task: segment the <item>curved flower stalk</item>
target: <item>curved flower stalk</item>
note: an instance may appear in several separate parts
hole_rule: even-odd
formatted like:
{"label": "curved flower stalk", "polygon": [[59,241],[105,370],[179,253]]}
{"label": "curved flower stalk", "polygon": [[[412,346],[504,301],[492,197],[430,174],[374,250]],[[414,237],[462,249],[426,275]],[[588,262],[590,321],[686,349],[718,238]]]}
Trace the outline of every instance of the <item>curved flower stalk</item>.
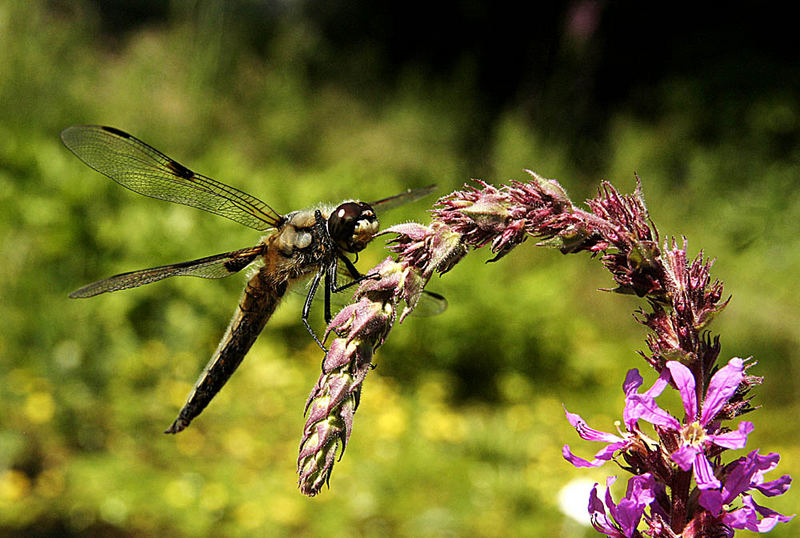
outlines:
{"label": "curved flower stalk", "polygon": [[[650,308],[638,310],[636,319],[650,330],[642,356],[659,376],[653,386],[640,394],[643,379],[637,370],[630,370],[625,380],[624,430],[614,434],[591,429],[579,415],[567,412],[567,418],[583,439],[606,443],[591,461],[579,458],[565,444],[562,455],[576,467],[596,467],[612,459],[633,475],[625,499],[615,505],[608,493],[603,503],[594,491],[588,508],[596,529],[610,536],[682,537],[732,535],[734,528],[764,532],[792,518],[757,505],[750,495],[756,490],[768,496],[786,493],[792,479],[787,476],[766,483],[762,475],[777,464],[778,455],[758,456],[757,451],[725,465],[721,458],[727,450],[743,448],[754,424],[743,420],[732,430],[726,423],[752,410],[749,391],[763,380],[746,373],[756,362],[735,358],[720,368],[716,365],[720,351],[719,337],[708,333],[709,322],[727,305],[721,282],[710,279],[712,262],[701,251],[693,260],[687,257],[687,239],[662,241],[649,216],[639,180],[633,194],[622,195],[609,183],[603,181],[597,195],[587,202],[588,210],[575,206],[559,183],[529,172],[530,182],[513,181],[499,188],[480,181],[437,201],[430,227],[412,223],[389,228],[386,233],[397,234],[390,247],[397,259],[388,259],[370,272],[373,277],[362,282],[352,303],[331,321],[327,334],[336,336],[324,361],[322,376],[308,399],[308,415],[298,462],[301,492],[314,496],[329,479],[334,461],[349,439],[362,385],[376,349],[382,344],[396,320],[400,321],[412,310],[432,274],[447,272],[471,249],[489,246],[496,262],[530,237],[538,239],[537,245],[558,248],[564,255],[586,251],[604,263],[616,285],[611,291],[643,297]],[[654,400],[669,387],[678,391],[684,408],[682,420],[658,406]],[[648,422],[654,434],[645,433],[639,424]]]}
{"label": "curved flower stalk", "polygon": [[[383,342],[397,319],[400,323],[415,307],[424,287],[434,273],[445,274],[467,254],[468,247],[479,248],[491,242],[496,261],[525,239],[528,214],[538,206],[544,207],[539,197],[521,191],[510,194],[479,181],[483,192],[471,187],[439,200],[440,209],[434,211],[434,221],[429,227],[411,222],[391,227],[383,232],[396,234],[389,247],[397,256],[397,260],[387,259],[367,273],[373,277],[363,281],[354,296],[353,302],[332,319],[325,336],[336,335],[323,362],[322,373],[306,404],[307,418],[300,447],[298,461],[299,487],[302,493],[314,497],[328,481],[337,457],[341,457],[352,430],[353,418],[360,397],[361,385],[370,368],[374,352]],[[554,205],[567,204],[566,195],[556,182],[533,175],[542,187],[542,196]]]}
{"label": "curved flower stalk", "polygon": [[306,404],[307,418],[298,459],[299,486],[304,495],[315,496],[329,479],[338,454],[340,458],[351,435],[354,414],[359,402],[362,382],[371,368],[373,353],[384,341],[396,320],[402,321],[415,307],[425,285],[434,272],[445,273],[466,253],[457,236],[442,226],[425,227],[414,224],[405,224],[386,231],[402,234],[408,241],[399,241],[392,248],[402,253],[398,262],[388,258],[369,272],[370,278],[361,283],[354,297],[354,302],[344,308],[332,319],[324,338],[336,334],[323,362],[321,375]]}
{"label": "curved flower stalk", "polygon": [[340,445],[343,452],[351,434],[354,414],[359,402],[361,385],[371,366],[373,352],[383,341],[396,317],[396,303],[395,290],[402,290],[399,268],[389,259],[374,269],[382,276],[380,281],[367,280],[358,291],[360,296],[356,302],[346,307],[332,320],[325,337],[333,330],[342,335],[332,342],[322,365],[322,373],[306,404],[307,421],[298,459],[299,483],[302,493],[314,496],[328,480]]}

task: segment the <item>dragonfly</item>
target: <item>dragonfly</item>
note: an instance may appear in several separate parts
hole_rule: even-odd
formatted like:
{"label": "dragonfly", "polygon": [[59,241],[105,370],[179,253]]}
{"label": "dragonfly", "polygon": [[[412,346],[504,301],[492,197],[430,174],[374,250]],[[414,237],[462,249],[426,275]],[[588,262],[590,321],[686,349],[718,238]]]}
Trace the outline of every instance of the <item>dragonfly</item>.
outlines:
{"label": "dragonfly", "polygon": [[[60,135],[66,147],[88,166],[134,192],[150,197],[193,207],[224,217],[267,234],[255,246],[189,261],[118,274],[83,287],[71,293],[70,298],[84,298],[140,286],[176,276],[191,276],[214,279],[230,276],[256,264],[258,269],[248,280],[236,310],[216,350],[201,374],[174,422],[164,433],[176,434],[186,428],[206,407],[235,371],[273,314],[289,286],[299,280],[311,277],[301,315],[302,322],[318,345],[327,350],[309,323],[312,302],[321,284],[324,296],[324,317],[327,324],[331,319],[331,296],[375,275],[362,275],[347,254],[357,257],[378,232],[379,224],[376,212],[419,199],[431,193],[435,186],[412,190],[369,203],[349,199],[336,206],[319,205],[313,208],[281,214],[260,199],[235,188],[193,171],[133,136],[114,127],[91,125],[67,127]],[[443,310],[446,303],[438,294],[428,293],[429,302],[440,304],[432,310]],[[338,276],[343,273],[350,279],[340,285]]]}

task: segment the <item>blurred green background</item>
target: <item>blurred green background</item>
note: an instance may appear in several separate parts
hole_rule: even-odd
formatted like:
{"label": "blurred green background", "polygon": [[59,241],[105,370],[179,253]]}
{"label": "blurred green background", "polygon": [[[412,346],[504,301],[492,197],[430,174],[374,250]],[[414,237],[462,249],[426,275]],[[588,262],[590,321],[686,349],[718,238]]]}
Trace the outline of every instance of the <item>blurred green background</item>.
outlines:
{"label": "blurred green background", "polygon": [[[651,214],[664,236],[687,236],[691,255],[704,248],[734,300],[712,328],[722,335],[722,358],[754,355],[766,383],[756,391],[755,430],[747,447],[782,453],[778,474],[800,475],[798,375],[800,243],[797,230],[800,213],[800,66],[790,16],[770,11],[717,13],[681,3],[659,8],[587,0],[511,10],[497,3],[457,2],[443,4],[291,1],[91,2],[0,0],[0,394],[0,536],[594,536],[559,510],[559,493],[572,480],[603,481],[616,467],[578,472],[560,458],[562,443],[587,457],[599,447],[580,441],[563,418],[562,403],[600,429],[611,430],[621,415],[623,373],[634,366],[653,379],[635,350],[643,349],[645,332],[630,316],[640,301],[597,291],[612,284],[598,261],[523,245],[497,264],[484,264],[490,253],[477,251],[430,288],[447,296],[450,308],[437,318],[411,318],[393,331],[367,381],[348,452],[335,468],[330,489],[309,500],[296,491],[295,465],[305,399],[318,376],[321,354],[300,323],[301,296],[288,298],[235,375],[200,418],[179,436],[163,436],[232,315],[245,279],[178,279],[88,300],[68,300],[70,290],[118,272],[186,260],[254,245],[259,235],[226,219],[132,194],[83,165],[61,145],[58,133],[70,124],[99,123],[127,130],[192,168],[263,198],[281,212],[353,196],[369,200],[435,182],[443,195],[475,176],[495,183],[524,178],[523,167],[560,180],[576,202],[591,196],[602,178],[628,193],[640,173]],[[430,199],[388,214],[384,224],[411,219],[426,222]],[[787,514],[797,510],[796,494],[763,502]],[[376,241],[358,263],[365,269],[387,255]],[[800,526],[794,521],[771,535],[796,536]]]}

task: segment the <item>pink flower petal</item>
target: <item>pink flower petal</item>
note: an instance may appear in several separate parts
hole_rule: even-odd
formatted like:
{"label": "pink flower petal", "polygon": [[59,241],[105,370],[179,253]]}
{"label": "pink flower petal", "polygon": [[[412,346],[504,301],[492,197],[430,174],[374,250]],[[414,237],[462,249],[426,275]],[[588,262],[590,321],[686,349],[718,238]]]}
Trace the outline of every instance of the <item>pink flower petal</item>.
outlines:
{"label": "pink flower petal", "polygon": [[605,461],[598,460],[594,460],[590,462],[573,454],[568,444],[562,447],[562,456],[570,463],[574,466],[580,468],[586,468],[599,467],[605,463]]}
{"label": "pink flower petal", "polygon": [[624,441],[606,446],[596,453],[594,459],[591,461],[586,460],[575,455],[571,451],[569,445],[564,445],[562,448],[562,455],[565,459],[576,467],[582,468],[587,467],[592,468],[601,466],[612,459],[615,451],[625,448],[626,444]]}
{"label": "pink flower petal", "polygon": [[609,536],[615,536],[618,532],[616,528],[612,523],[607,515],[605,506],[598,496],[597,489],[598,484],[595,485],[590,494],[590,498],[588,508],[592,525],[598,531]]}
{"label": "pink flower petal", "polygon": [[[790,521],[794,516],[785,516],[767,508],[759,506],[753,501],[751,496],[747,495],[742,497],[742,507],[723,516],[723,522],[735,529],[744,529],[763,533],[771,531],[777,523]],[[757,519],[760,514],[762,519]]]}
{"label": "pink flower petal", "polygon": [[659,377],[650,389],[646,391],[643,395],[650,398],[655,398],[659,396],[664,390],[668,386],[670,374],[670,372],[663,369]]}
{"label": "pink flower petal", "polygon": [[755,486],[760,492],[766,496],[771,497],[784,494],[789,490],[792,480],[791,475],[783,475],[781,478],[767,482],[765,482]]}
{"label": "pink flower petal", "polygon": [[628,396],[635,393],[638,388],[643,384],[643,379],[639,373],[638,369],[632,369],[627,372],[625,380],[623,384],[623,390],[626,396]]}
{"label": "pink flower petal", "polygon": [[699,489],[703,490],[708,489],[717,489],[721,487],[721,483],[714,475],[712,466],[706,457],[702,452],[698,452],[695,456],[694,463],[694,472],[695,480]]}
{"label": "pink flower petal", "polygon": [[700,421],[703,426],[707,425],[719,412],[722,408],[730,399],[743,379],[744,361],[740,358],[732,358],[727,365],[719,370],[710,380],[702,410]]}
{"label": "pink flower petal", "polygon": [[626,399],[625,414],[627,420],[643,419],[653,424],[668,428],[674,430],[680,430],[681,424],[667,412],[658,407],[653,399],[644,395],[635,394]]}
{"label": "pink flower petal", "polygon": [[716,515],[722,512],[725,501],[721,492],[717,490],[709,489],[700,491],[699,500],[699,504],[710,512],[711,514]]}
{"label": "pink flower petal", "polygon": [[739,425],[738,430],[721,434],[708,436],[714,444],[721,447],[731,449],[740,449],[745,447],[748,435],[753,431],[754,427],[752,423],[748,421],[742,421]]}
{"label": "pink flower petal", "polygon": [[695,458],[699,451],[697,448],[690,446],[683,446],[670,455],[671,458],[683,471],[687,471],[692,468]]}
{"label": "pink flower petal", "polygon": [[565,413],[569,422],[584,440],[595,441],[600,441],[610,443],[615,443],[623,440],[622,438],[614,434],[604,432],[590,428],[582,418],[576,414],[568,412],[565,407]]}
{"label": "pink flower petal", "polygon": [[673,380],[680,393],[688,422],[694,421],[697,417],[697,398],[695,390],[696,388],[694,376],[686,366],[676,361],[670,361],[665,365],[672,375]]}

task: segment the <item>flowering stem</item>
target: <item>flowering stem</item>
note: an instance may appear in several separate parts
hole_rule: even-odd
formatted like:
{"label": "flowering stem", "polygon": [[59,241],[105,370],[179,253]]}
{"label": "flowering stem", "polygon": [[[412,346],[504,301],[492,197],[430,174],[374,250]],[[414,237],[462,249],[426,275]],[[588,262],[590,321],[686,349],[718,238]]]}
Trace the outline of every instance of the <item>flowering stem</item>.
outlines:
{"label": "flowering stem", "polygon": [[671,491],[672,502],[671,521],[671,529],[677,534],[681,533],[686,523],[687,509],[687,504],[691,484],[692,472],[678,470],[673,476]]}
{"label": "flowering stem", "polygon": [[[633,195],[621,195],[609,182],[602,183],[596,197],[587,201],[588,211],[575,206],[558,182],[531,173],[530,182],[516,182],[497,188],[482,181],[438,200],[430,226],[412,223],[395,226],[385,231],[396,235],[390,246],[397,259],[388,259],[369,272],[376,277],[362,282],[352,303],[332,320],[327,334],[337,334],[323,365],[323,373],[308,402],[309,413],[298,463],[301,491],[313,496],[329,478],[340,443],[343,451],[352,429],[353,417],[373,355],[395,323],[412,311],[432,274],[449,272],[471,249],[490,246],[496,262],[529,237],[540,239],[537,245],[557,248],[565,255],[584,251],[599,257],[617,285],[612,291],[644,298],[650,309],[639,309],[635,318],[649,329],[646,352],[639,352],[659,378],[646,392],[638,392],[644,381],[636,369],[630,370],[623,385],[625,395],[624,430],[619,435],[591,429],[580,416],[567,412],[567,418],[583,439],[607,443],[591,461],[575,456],[565,444],[563,457],[578,467],[597,467],[613,459],[632,474],[625,499],[616,504],[608,493],[602,502],[594,489],[588,507],[594,528],[610,536],[689,537],[727,535],[740,528],[764,532],[791,518],[757,505],[750,495],[755,489],[771,497],[788,491],[791,479],[788,475],[766,483],[763,474],[777,465],[778,454],[761,455],[756,451],[724,465],[721,456],[726,450],[743,448],[754,424],[744,421],[728,426],[732,420],[751,410],[749,391],[762,380],[744,372],[755,363],[734,357],[724,366],[717,365],[720,349],[719,337],[709,335],[708,325],[730,300],[722,298],[722,282],[710,280],[711,262],[701,252],[691,261],[687,256],[687,239],[681,247],[675,239],[660,242],[659,233],[648,214],[639,179]],[[679,391],[684,408],[682,422],[656,404],[655,399],[668,387]],[[653,424],[655,439],[641,431],[640,420]]]}

